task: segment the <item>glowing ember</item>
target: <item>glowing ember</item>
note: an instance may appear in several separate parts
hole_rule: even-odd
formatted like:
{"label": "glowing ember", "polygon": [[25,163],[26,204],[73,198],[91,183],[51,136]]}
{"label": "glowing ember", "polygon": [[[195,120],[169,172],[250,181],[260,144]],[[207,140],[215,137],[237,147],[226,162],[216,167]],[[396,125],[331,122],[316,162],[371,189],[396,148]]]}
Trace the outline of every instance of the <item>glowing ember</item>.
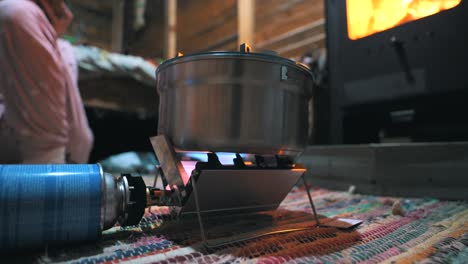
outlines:
{"label": "glowing ember", "polygon": [[385,30],[389,29],[398,25],[429,16],[434,14],[454,7],[460,4],[461,0],[347,0],[347,12],[348,34],[349,38],[354,40]]}

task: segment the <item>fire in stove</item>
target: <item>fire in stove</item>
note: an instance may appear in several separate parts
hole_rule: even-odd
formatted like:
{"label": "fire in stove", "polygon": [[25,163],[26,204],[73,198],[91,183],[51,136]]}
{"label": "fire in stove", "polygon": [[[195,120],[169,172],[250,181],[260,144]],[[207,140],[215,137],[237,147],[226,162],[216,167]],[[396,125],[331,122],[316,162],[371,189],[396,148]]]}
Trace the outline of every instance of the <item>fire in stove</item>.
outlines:
{"label": "fire in stove", "polygon": [[375,33],[380,32],[405,23],[429,16],[454,7],[460,4],[461,0],[347,0],[348,37],[353,40],[365,37]]}

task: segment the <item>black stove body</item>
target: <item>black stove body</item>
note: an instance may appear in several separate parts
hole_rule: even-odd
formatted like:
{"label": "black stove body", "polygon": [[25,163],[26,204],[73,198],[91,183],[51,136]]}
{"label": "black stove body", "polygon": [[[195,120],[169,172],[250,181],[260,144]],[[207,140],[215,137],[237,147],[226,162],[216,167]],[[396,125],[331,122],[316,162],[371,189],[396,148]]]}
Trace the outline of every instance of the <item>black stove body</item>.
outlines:
{"label": "black stove body", "polygon": [[393,138],[404,138],[413,141],[451,141],[468,140],[468,120],[465,116],[468,112],[468,1],[464,0],[456,7],[367,36],[353,40],[348,37],[346,0],[326,0],[326,20],[330,86],[330,118],[331,144],[350,144],[380,142]]}

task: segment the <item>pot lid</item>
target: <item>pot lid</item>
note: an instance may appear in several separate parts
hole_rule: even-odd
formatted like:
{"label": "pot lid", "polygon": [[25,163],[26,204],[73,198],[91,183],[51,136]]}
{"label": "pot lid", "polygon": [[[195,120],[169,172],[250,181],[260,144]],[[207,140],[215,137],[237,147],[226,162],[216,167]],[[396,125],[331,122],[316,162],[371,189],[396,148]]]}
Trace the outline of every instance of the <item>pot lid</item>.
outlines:
{"label": "pot lid", "polygon": [[161,71],[170,66],[175,64],[193,61],[211,59],[217,59],[232,58],[250,60],[257,60],[280,64],[283,65],[292,67],[304,72],[306,74],[310,75],[311,78],[314,79],[314,77],[308,66],[299,62],[296,62],[290,59],[278,56],[275,52],[267,51],[269,52],[251,52],[251,48],[246,44],[241,44],[239,52],[235,51],[218,51],[195,53],[187,55],[180,53],[175,57],[167,60],[157,67],[156,74]]}

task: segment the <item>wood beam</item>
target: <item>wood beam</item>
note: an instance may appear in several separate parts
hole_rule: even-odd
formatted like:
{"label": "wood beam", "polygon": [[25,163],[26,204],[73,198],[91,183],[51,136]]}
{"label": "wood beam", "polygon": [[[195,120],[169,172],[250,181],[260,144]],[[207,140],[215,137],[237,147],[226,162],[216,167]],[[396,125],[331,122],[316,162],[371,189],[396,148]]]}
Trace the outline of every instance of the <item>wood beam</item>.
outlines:
{"label": "wood beam", "polygon": [[238,44],[247,43],[251,46],[255,48],[254,43],[255,19],[255,0],[238,0],[237,6],[238,14]]}
{"label": "wood beam", "polygon": [[113,1],[112,12],[112,27],[111,46],[111,50],[114,52],[118,52],[118,53],[122,52],[123,45],[124,27],[124,19],[125,5],[125,1],[123,0],[115,0]]}
{"label": "wood beam", "polygon": [[165,22],[166,40],[164,54],[165,59],[169,59],[175,57],[177,53],[177,0],[167,0],[166,3]]}

